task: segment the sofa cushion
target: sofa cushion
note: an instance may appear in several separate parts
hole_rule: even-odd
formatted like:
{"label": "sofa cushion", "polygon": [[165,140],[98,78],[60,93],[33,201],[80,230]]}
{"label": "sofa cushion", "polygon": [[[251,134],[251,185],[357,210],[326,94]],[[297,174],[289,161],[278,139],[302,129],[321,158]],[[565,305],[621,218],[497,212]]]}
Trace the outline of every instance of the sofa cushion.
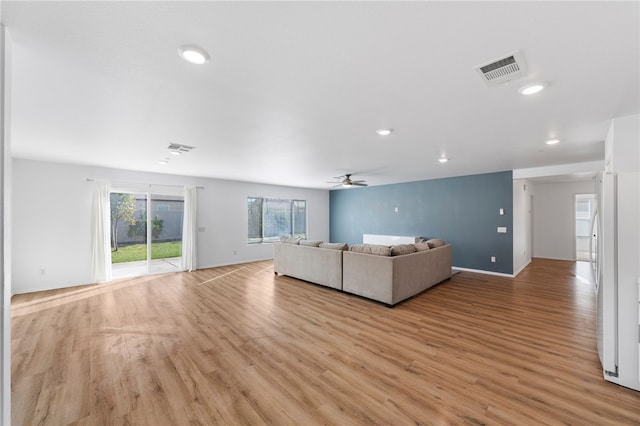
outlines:
{"label": "sofa cushion", "polygon": [[318,241],[302,239],[299,241],[299,245],[305,246],[318,247],[323,243],[322,241]]}
{"label": "sofa cushion", "polygon": [[391,247],[391,256],[395,256],[408,254],[416,252],[416,248],[413,245],[409,244],[398,244]]}
{"label": "sofa cushion", "polygon": [[413,245],[417,252],[429,250],[431,248],[427,242],[425,240],[424,242],[414,243]]}
{"label": "sofa cushion", "polygon": [[345,251],[349,249],[348,245],[345,243],[324,243],[324,242],[319,245],[320,249],[321,248]]}
{"label": "sofa cushion", "polygon": [[355,245],[350,248],[350,251],[360,253],[376,255],[385,256],[391,256],[391,248],[388,246],[369,244],[361,244],[359,245]]}
{"label": "sofa cushion", "polygon": [[427,241],[427,242],[430,247],[431,248],[435,248],[440,247],[446,245],[446,243],[441,239],[431,239]]}
{"label": "sofa cushion", "polygon": [[293,244],[298,245],[300,241],[300,239],[298,238],[293,238],[282,236],[280,239],[281,243]]}

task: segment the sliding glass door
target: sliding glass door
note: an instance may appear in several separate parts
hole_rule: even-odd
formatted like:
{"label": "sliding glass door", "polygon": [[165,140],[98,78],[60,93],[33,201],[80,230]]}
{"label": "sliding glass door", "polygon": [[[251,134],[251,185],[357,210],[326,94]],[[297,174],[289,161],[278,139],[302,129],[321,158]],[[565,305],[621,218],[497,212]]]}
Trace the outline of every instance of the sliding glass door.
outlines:
{"label": "sliding glass door", "polygon": [[162,194],[118,191],[110,193],[111,225],[111,269],[113,278],[118,278],[177,271],[182,270],[182,233],[184,214],[184,196]]}
{"label": "sliding glass door", "polygon": [[155,273],[178,271],[182,269],[182,239],[184,212],[184,197],[180,196],[174,196],[152,195],[150,202],[150,210],[152,213],[152,219],[150,223],[150,249],[151,253],[150,272]]}

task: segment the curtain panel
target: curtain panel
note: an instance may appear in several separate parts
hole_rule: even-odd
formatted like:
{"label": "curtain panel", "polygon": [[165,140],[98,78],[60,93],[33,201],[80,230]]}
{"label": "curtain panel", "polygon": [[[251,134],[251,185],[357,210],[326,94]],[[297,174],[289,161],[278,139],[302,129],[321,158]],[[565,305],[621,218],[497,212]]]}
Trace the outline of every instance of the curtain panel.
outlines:
{"label": "curtain panel", "polygon": [[110,244],[110,185],[107,183],[96,183],[93,195],[92,206],[91,232],[92,238],[92,278],[93,282],[99,282],[111,280],[111,269],[110,265],[111,261]]}
{"label": "curtain panel", "polygon": [[183,240],[182,241],[182,260],[183,270],[188,271],[193,271],[197,269],[197,189],[194,185],[190,187],[185,187],[184,198]]}

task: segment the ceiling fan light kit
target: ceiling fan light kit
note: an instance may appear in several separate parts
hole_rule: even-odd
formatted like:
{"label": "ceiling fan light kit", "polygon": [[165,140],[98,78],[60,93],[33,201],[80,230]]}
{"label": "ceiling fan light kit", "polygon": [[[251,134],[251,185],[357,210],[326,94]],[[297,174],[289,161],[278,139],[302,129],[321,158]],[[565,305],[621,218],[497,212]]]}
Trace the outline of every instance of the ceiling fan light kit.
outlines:
{"label": "ceiling fan light kit", "polygon": [[334,179],[338,179],[338,181],[330,182],[326,183],[332,183],[336,184],[333,188],[341,187],[346,188],[350,188],[355,186],[364,187],[368,186],[364,180],[352,180],[351,178],[352,174],[346,174],[342,176],[334,177]]}

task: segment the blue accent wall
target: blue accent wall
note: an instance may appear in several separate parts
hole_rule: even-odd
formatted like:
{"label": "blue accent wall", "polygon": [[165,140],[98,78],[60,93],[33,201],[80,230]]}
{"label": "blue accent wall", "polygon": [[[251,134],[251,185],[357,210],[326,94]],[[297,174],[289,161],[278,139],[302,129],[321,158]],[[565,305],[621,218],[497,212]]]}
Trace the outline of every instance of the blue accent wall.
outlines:
{"label": "blue accent wall", "polygon": [[[513,217],[512,212],[513,200],[512,171],[429,180],[389,185],[336,190],[330,191],[330,238],[332,242],[346,242],[350,245],[361,244],[363,234],[418,236],[426,238],[441,238],[453,245],[453,266],[511,274],[513,273]],[[507,226],[507,233],[497,233],[497,226]],[[496,263],[490,263],[491,256],[496,256]],[[504,215],[499,215],[500,208],[504,209]]]}

